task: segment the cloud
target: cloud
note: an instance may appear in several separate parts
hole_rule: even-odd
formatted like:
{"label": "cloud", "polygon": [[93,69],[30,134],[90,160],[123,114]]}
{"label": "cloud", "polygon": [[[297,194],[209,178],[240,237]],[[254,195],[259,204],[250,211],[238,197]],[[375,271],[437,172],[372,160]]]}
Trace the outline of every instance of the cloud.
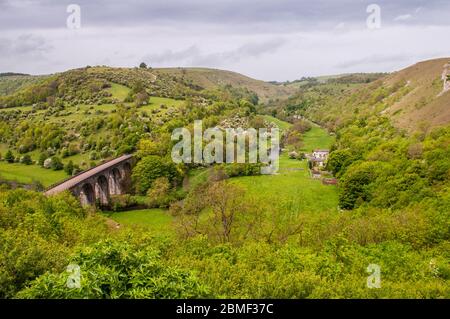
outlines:
{"label": "cloud", "polygon": [[5,58],[16,57],[24,57],[24,56],[40,58],[41,57],[52,49],[52,46],[47,43],[43,37],[37,36],[30,34],[23,34],[14,39],[4,38],[0,39],[0,55]]}
{"label": "cloud", "polygon": [[[338,1],[326,0],[248,0],[244,1],[238,0],[154,0],[150,1],[140,0],[99,0],[95,1],[87,0],[61,0],[57,1],[43,0],[2,0],[0,4],[0,29],[5,30],[32,28],[64,28],[67,16],[66,7],[73,2],[80,4],[83,24],[90,27],[104,27],[137,26],[150,24],[183,26],[183,24],[198,25],[210,25],[221,26],[228,29],[253,30],[261,30],[262,26],[286,31],[293,28],[307,30],[321,28],[330,28],[342,22],[349,24],[364,24],[367,17],[366,7],[374,1],[364,0],[357,1],[351,0],[342,0]],[[448,20],[444,13],[450,9],[449,1],[435,0],[428,0],[425,6],[421,0],[376,0],[387,20],[391,20],[405,12],[413,12],[418,8],[425,8],[421,23],[448,24]]]}
{"label": "cloud", "polygon": [[143,57],[143,60],[152,65],[157,64],[162,65],[167,63],[170,64],[177,63],[180,65],[203,66],[220,66],[226,63],[235,62],[251,58],[257,58],[267,54],[274,53],[282,47],[286,42],[286,40],[281,38],[275,38],[263,42],[253,43],[246,43],[234,49],[221,52],[204,53],[197,45],[193,45],[185,49],[177,51],[167,50],[161,53],[155,54],[149,54]]}
{"label": "cloud", "polygon": [[[450,2],[446,0],[376,0],[381,7],[382,29],[368,30],[366,23],[368,15],[366,8],[374,0],[245,0],[154,0],[150,1],[140,0],[0,0],[0,72],[7,71],[30,73],[44,73],[57,72],[86,65],[109,64],[113,66],[135,66],[143,60],[154,66],[206,66],[232,70],[265,80],[280,80],[295,79],[305,75],[323,75],[341,72],[376,71],[390,71],[404,66],[421,58],[435,57],[436,51],[450,56],[450,42],[444,41],[450,32],[450,20],[447,13],[450,9]],[[71,30],[66,27],[67,6],[75,2],[81,6],[81,29]]]}
{"label": "cloud", "polygon": [[408,20],[412,18],[412,15],[410,14],[403,14],[405,15],[400,15],[394,18],[394,21],[404,21]]}
{"label": "cloud", "polygon": [[403,61],[408,60],[410,56],[403,54],[397,54],[393,55],[372,55],[368,56],[358,59],[349,60],[338,64],[335,67],[344,69],[357,66],[366,65],[382,64],[389,63],[394,63]]}

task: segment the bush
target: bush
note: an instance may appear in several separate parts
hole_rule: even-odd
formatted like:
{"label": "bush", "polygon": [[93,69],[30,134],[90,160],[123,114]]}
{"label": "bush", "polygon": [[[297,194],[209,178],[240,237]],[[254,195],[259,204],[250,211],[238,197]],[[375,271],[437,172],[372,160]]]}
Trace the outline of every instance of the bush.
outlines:
{"label": "bush", "polygon": [[170,298],[174,299],[185,298],[204,298],[209,296],[207,288],[189,271],[185,271],[167,264],[162,257],[160,251],[149,245],[140,245],[114,240],[107,240],[82,250],[71,259],[71,263],[80,267],[81,283],[80,288],[67,289],[67,282],[69,273],[65,272],[60,273],[46,274],[36,280],[18,295],[19,298],[89,298],[94,299],[142,298],[161,299]]}
{"label": "bush", "polygon": [[124,195],[112,195],[110,199],[110,201],[111,207],[113,211],[120,211],[134,206],[137,205],[137,201],[135,197],[131,195],[127,194],[122,194]]}
{"label": "bush", "polygon": [[4,159],[9,163],[14,163],[15,159],[13,153],[12,154],[11,150],[8,150],[6,154],[5,155]]}
{"label": "bush", "polygon": [[64,167],[64,165],[60,158],[56,156],[54,156],[51,158],[51,162],[50,167],[51,169],[56,171],[57,170],[62,170]]}
{"label": "bush", "polygon": [[171,196],[170,190],[171,186],[169,181],[167,177],[158,177],[153,183],[151,188],[147,192],[147,196],[148,198],[147,203],[149,207],[156,207],[165,208],[169,207],[170,202],[174,200],[174,196]]}
{"label": "bush", "polygon": [[67,164],[66,166],[65,164],[64,170],[67,174],[71,176],[72,175],[74,170],[74,166],[72,160],[70,160]]}
{"label": "bush", "polygon": [[43,164],[43,167],[47,169],[50,169],[52,165],[52,158],[49,158],[45,159],[45,160]]}
{"label": "bush", "polygon": [[41,153],[38,160],[38,164],[39,166],[44,167],[44,162],[45,164],[46,159],[48,159],[49,155],[46,153]]}
{"label": "bush", "polygon": [[67,257],[73,247],[82,243],[94,242],[107,234],[107,228],[103,223],[104,219],[100,216],[88,216],[75,198],[67,193],[63,193],[52,197],[47,197],[40,193],[19,189],[0,192],[0,298],[11,298],[32,280],[48,271],[62,271],[68,262]]}
{"label": "bush", "polygon": [[294,151],[293,151],[289,153],[289,158],[292,159],[297,159],[298,157],[298,153]]}
{"label": "bush", "polygon": [[253,176],[260,175],[261,173],[261,167],[262,167],[261,163],[231,163],[229,164],[221,164],[220,167],[224,169],[225,174],[229,177],[248,176]]}
{"label": "bush", "polygon": [[150,155],[152,156],[147,156],[141,159],[133,169],[132,177],[136,190],[140,194],[145,194],[151,188],[154,181],[156,179],[159,177],[166,177],[172,185],[176,184],[180,181],[181,175],[176,166],[171,160],[170,158],[164,158],[154,155]]}
{"label": "bush", "polygon": [[33,162],[30,156],[31,155],[25,154],[27,155],[22,156],[20,160],[20,162],[26,165],[31,165]]}

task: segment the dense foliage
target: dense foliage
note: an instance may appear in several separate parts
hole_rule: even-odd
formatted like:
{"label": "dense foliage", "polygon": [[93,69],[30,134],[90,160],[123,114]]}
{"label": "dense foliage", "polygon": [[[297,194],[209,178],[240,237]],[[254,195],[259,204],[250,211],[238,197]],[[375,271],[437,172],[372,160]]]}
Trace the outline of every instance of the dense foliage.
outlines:
{"label": "dense foliage", "polygon": [[[263,116],[256,116],[258,97],[248,90],[229,86],[205,90],[184,78],[156,72],[144,67],[119,71],[108,68],[85,68],[42,80],[2,98],[0,103],[8,107],[31,104],[27,110],[12,109],[0,112],[0,144],[5,145],[4,165],[28,165],[35,160],[40,166],[55,170],[64,169],[69,175],[112,156],[134,152],[138,161],[132,172],[134,190],[138,195],[113,196],[112,210],[141,205],[169,208],[172,234],[164,235],[144,228],[119,225],[94,208],[83,208],[69,193],[47,198],[40,193],[19,189],[11,190],[0,184],[0,298],[7,298],[337,298],[450,298],[450,128],[423,129],[411,135],[397,128],[380,112],[410,90],[403,82],[386,88],[378,81],[362,87],[365,82],[377,78],[354,75],[320,84],[316,80],[306,79],[298,94],[285,101],[273,102],[263,111],[290,121],[283,137],[283,146],[292,153],[292,158],[302,159],[298,152],[304,147],[306,133],[317,128],[304,118],[319,122],[337,136],[326,168],[339,179],[339,207],[312,213],[311,206],[303,206],[301,194],[294,194],[294,198],[273,205],[245,189],[236,180],[246,179],[258,193],[260,164],[226,164],[204,167],[197,165],[175,165],[169,158],[171,146],[170,133],[177,127],[192,127],[193,120],[202,119],[205,127],[238,123],[260,127],[267,126]],[[142,108],[158,96],[186,99],[175,107]],[[371,263],[381,267],[381,289],[367,288],[368,268]],[[80,269],[80,287],[71,287],[66,284],[73,273],[67,270],[70,264]],[[122,90],[123,101],[118,101],[111,91]],[[77,156],[94,163],[76,165]]]}
{"label": "dense foliage", "polygon": [[[448,213],[450,209],[450,199],[448,195],[439,201],[412,206],[394,213],[388,210],[362,209],[343,215],[302,215],[300,231],[292,232],[293,218],[287,223],[278,224],[275,234],[267,228],[271,224],[262,218],[253,218],[264,212],[253,212],[251,231],[244,242],[241,237],[248,232],[248,215],[243,209],[248,205],[235,196],[240,190],[214,186],[207,191],[208,201],[215,213],[197,229],[202,232],[184,239],[157,237],[135,228],[131,233],[126,229],[116,231],[108,230],[98,213],[88,212],[79,207],[75,200],[67,195],[48,199],[36,193],[17,190],[0,192],[1,233],[1,297],[40,298],[180,298],[189,297],[314,298],[380,298],[384,297],[415,298],[441,298],[450,296],[449,240]],[[368,265],[373,263],[380,265],[382,272],[381,289],[370,289],[366,287]],[[80,266],[80,288],[68,288],[67,283],[73,273],[66,270],[69,265]],[[214,219],[235,218],[227,227],[215,228]]]}

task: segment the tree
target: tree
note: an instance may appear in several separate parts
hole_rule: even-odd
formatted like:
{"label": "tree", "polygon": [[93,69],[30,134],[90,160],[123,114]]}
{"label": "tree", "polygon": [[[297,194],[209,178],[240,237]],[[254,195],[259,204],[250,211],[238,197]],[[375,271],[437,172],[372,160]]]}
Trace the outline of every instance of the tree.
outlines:
{"label": "tree", "polygon": [[145,68],[147,68],[147,64],[145,62],[141,62],[139,66],[139,68],[147,69]]}
{"label": "tree", "polygon": [[293,130],[297,131],[303,134],[311,129],[312,127],[310,123],[310,122],[303,120],[298,120],[293,124],[292,129]]}
{"label": "tree", "polygon": [[136,106],[138,107],[144,105],[146,105],[148,102],[149,97],[145,90],[136,94],[135,101]]}
{"label": "tree", "polygon": [[5,160],[9,163],[13,163],[15,159],[13,154],[11,150],[8,150],[6,154],[5,155]]}
{"label": "tree", "polygon": [[[208,240],[224,243],[231,242],[244,242],[256,225],[260,220],[261,214],[260,209],[262,206],[251,198],[245,198],[245,189],[233,184],[227,183],[227,181],[222,180],[214,182],[209,181],[201,184],[194,188],[181,203],[175,203],[170,208],[170,212],[175,218],[176,222],[176,226],[180,236],[187,238],[200,234],[208,236]],[[208,212],[205,217],[204,211]]]}
{"label": "tree", "polygon": [[43,166],[44,168],[49,169],[51,168],[52,164],[52,158],[48,158],[44,161]]}
{"label": "tree", "polygon": [[364,202],[369,202],[372,198],[371,185],[375,180],[380,171],[383,171],[383,167],[382,163],[376,162],[361,162],[351,165],[342,177],[340,181],[339,204],[342,209],[352,209],[358,206]]}
{"label": "tree", "polygon": [[244,190],[236,185],[230,185],[223,181],[220,181],[212,184],[207,191],[205,200],[207,201],[208,205],[212,209],[213,215],[211,222],[212,230],[212,235],[217,237],[221,242],[229,242],[231,238],[231,233],[238,214],[243,214],[247,209],[243,196]]}
{"label": "tree", "polygon": [[64,168],[65,172],[69,175],[72,175],[74,170],[74,166],[72,160],[70,160]]}
{"label": "tree", "polygon": [[327,169],[333,172],[337,177],[342,176],[342,175],[346,170],[348,166],[352,164],[356,159],[356,155],[349,149],[340,149],[342,150],[337,150],[332,152],[329,156],[327,163]]}
{"label": "tree", "polygon": [[29,154],[24,155],[21,159],[21,163],[25,164],[26,165],[31,165],[33,162]]}
{"label": "tree", "polygon": [[171,198],[169,197],[171,185],[167,177],[160,177],[155,179],[151,187],[147,192],[148,202],[150,206],[159,207],[168,207]]}
{"label": "tree", "polygon": [[152,185],[155,179],[159,177],[167,177],[171,184],[177,183],[181,176],[178,171],[176,166],[170,158],[165,158],[157,156],[152,155],[142,158],[133,169],[132,178],[136,188],[136,191],[141,194],[145,194]]}
{"label": "tree", "polygon": [[41,153],[38,160],[38,165],[42,167],[44,167],[44,162],[45,164],[46,159],[48,159],[48,154],[46,153]]}
{"label": "tree", "polygon": [[160,134],[158,140],[142,139],[139,142],[137,148],[138,148],[137,155],[138,158],[142,158],[146,156],[153,155],[163,156],[167,154],[170,146],[170,135],[166,134]]}
{"label": "tree", "polygon": [[54,155],[51,159],[51,169],[56,171],[57,170],[62,170],[64,167],[64,165],[59,157],[55,156]]}

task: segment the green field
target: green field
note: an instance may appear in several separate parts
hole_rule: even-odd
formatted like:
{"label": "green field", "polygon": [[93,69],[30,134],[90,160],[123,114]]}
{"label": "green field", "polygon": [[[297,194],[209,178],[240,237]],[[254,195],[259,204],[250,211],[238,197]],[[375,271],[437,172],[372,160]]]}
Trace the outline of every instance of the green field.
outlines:
{"label": "green field", "polygon": [[108,90],[112,95],[113,97],[117,99],[121,102],[123,102],[127,96],[130,91],[131,90],[127,87],[126,86],[115,83],[111,83],[111,88],[108,89]]}
{"label": "green field", "polygon": [[177,100],[169,98],[151,96],[148,104],[141,107],[140,109],[147,111],[150,111],[156,109],[160,109],[164,114],[164,109],[159,108],[163,105],[167,107],[179,108],[186,101],[182,100]]}
{"label": "green field", "polygon": [[[337,186],[325,186],[318,180],[313,180],[310,176],[306,160],[302,161],[289,159],[285,153],[280,158],[280,169],[278,174],[232,178],[229,182],[243,187],[246,191],[245,196],[254,197],[258,202],[266,204],[276,212],[285,213],[320,213],[324,212],[333,213],[338,212],[338,205]],[[168,235],[173,234],[172,218],[164,209],[146,209],[141,210],[107,213],[105,214],[120,224],[129,226],[138,225],[142,226],[154,233]],[[334,139],[319,127],[315,127],[304,135],[305,148],[311,149],[316,148],[329,148]],[[207,179],[209,170],[200,168],[190,172],[189,188]],[[288,123],[282,122],[283,127],[288,127]]]}
{"label": "green field", "polygon": [[38,181],[47,187],[68,177],[64,171],[55,171],[48,169],[41,168],[40,166],[34,165],[26,165],[18,163],[13,163],[11,164],[0,160],[0,179],[15,181],[22,183],[31,183],[34,181]]}
{"label": "green field", "polygon": [[149,231],[156,234],[161,235],[170,235],[173,233],[173,229],[171,226],[172,220],[172,216],[170,216],[166,210],[162,209],[144,209],[142,210],[138,210],[119,212],[109,212],[105,213],[108,217],[112,219],[122,225],[130,226],[137,225],[145,227]]}
{"label": "green field", "polygon": [[310,152],[315,149],[329,149],[334,141],[334,137],[329,135],[326,131],[318,126],[313,124],[312,129],[307,132],[303,136],[303,142],[304,144],[301,150],[306,152]]}
{"label": "green field", "polygon": [[289,123],[276,118],[268,115],[265,115],[263,116],[266,121],[271,122],[277,125],[280,130],[287,130],[293,125]]}
{"label": "green field", "polygon": [[[278,174],[274,175],[266,175],[234,178],[230,181],[244,187],[247,191],[247,196],[253,196],[263,202],[268,203],[275,209],[288,210],[298,212],[314,212],[337,211],[338,207],[338,203],[337,186],[324,185],[318,180],[313,180],[310,176],[308,168],[308,164],[306,160],[301,161],[288,158],[287,154],[280,155],[280,168]],[[309,151],[316,148],[329,148],[333,142],[333,138],[323,129],[317,126],[313,126],[311,130],[304,134],[304,150]]]}
{"label": "green field", "polygon": [[[229,182],[237,185],[245,189],[246,196],[266,205],[271,209],[278,212],[301,213],[317,213],[328,212],[332,213],[338,211],[338,201],[337,186],[331,185],[325,185],[319,180],[312,179],[309,172],[307,160],[302,161],[291,159],[284,152],[280,157],[280,167],[278,173],[274,175],[266,175],[231,178]],[[320,148],[329,148],[335,139],[324,130],[316,125],[311,130],[303,134],[304,150],[309,152],[313,149]],[[189,188],[206,180],[209,172],[207,169],[198,169],[190,172],[189,179]],[[283,122],[278,120],[283,128],[289,127],[289,123]]]}
{"label": "green field", "polygon": [[246,196],[252,196],[261,202],[265,202],[275,210],[287,210],[291,212],[301,213],[302,212],[308,213],[312,212],[337,211],[338,205],[337,186],[324,185],[318,180],[313,180],[310,176],[306,160],[302,161],[289,159],[284,153],[280,158],[280,168],[278,174],[274,175],[265,175],[234,178],[229,182],[242,186],[246,191]]}

